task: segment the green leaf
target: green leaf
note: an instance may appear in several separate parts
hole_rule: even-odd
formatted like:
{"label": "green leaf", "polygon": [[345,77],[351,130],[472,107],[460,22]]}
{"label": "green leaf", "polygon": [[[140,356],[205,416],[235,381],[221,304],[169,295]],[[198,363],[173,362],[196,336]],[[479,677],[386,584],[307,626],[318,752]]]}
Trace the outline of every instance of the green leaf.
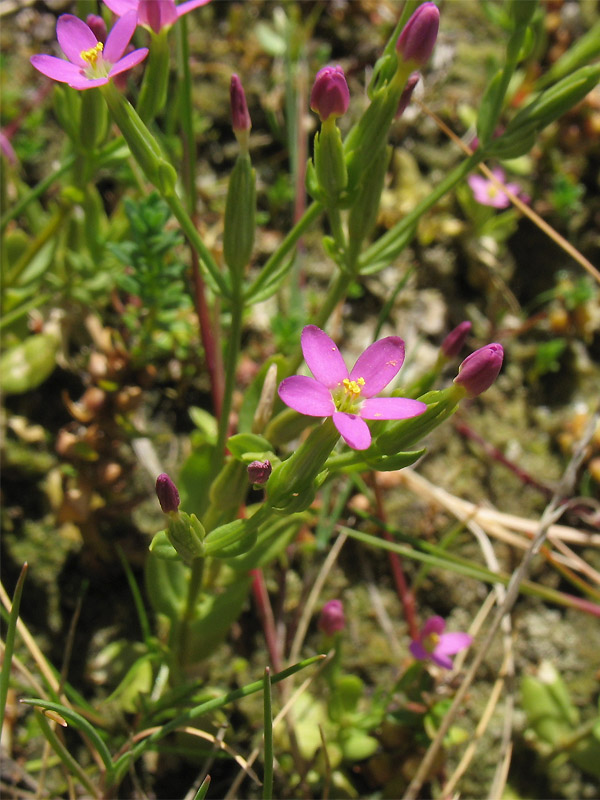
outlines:
{"label": "green leaf", "polygon": [[30,337],[23,342],[2,354],[0,358],[0,368],[3,390],[6,395],[19,394],[35,389],[45,381],[55,369],[56,363],[56,355],[59,349],[60,342],[58,336],[53,333],[43,332]]}
{"label": "green leaf", "polygon": [[155,534],[150,544],[149,549],[157,558],[173,561],[181,561],[182,559],[170,542],[166,530],[162,530]]}
{"label": "green leaf", "polygon": [[235,459],[245,462],[244,455],[248,453],[256,454],[259,453],[269,453],[274,451],[273,445],[265,438],[259,435],[250,433],[240,433],[230,437],[227,441],[227,446]]}

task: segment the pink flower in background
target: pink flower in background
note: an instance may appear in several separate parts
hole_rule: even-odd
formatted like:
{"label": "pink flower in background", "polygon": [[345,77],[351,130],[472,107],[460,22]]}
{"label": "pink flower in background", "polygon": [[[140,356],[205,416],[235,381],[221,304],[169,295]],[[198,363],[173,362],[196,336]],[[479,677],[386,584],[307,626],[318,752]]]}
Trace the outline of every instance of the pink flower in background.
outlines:
{"label": "pink flower in background", "polygon": [[[505,208],[509,206],[511,201],[503,190],[499,188],[490,180],[480,175],[473,175],[468,178],[468,183],[473,193],[475,200],[481,204],[497,208]],[[505,183],[507,177],[501,168],[495,168],[492,172],[495,178],[505,186],[514,195],[521,195],[521,187],[515,183]]]}
{"label": "pink flower in background", "polygon": [[63,82],[78,90],[83,90],[107,84],[111,78],[130,69],[142,61],[148,53],[148,48],[137,49],[123,57],[136,27],[136,12],[129,12],[118,20],[108,35],[105,43],[99,41],[88,25],[78,18],[70,14],[64,14],[59,17],[56,28],[58,43],[69,61],[43,54],[32,56],[30,60],[33,66],[43,74],[59,82]]}
{"label": "pink flower in background", "polygon": [[364,420],[376,420],[405,419],[417,416],[426,410],[426,404],[416,400],[397,397],[375,398],[397,374],[404,362],[404,341],[398,337],[391,336],[377,341],[365,350],[349,373],[337,346],[325,332],[312,324],[303,329],[301,339],[302,353],[314,377],[297,375],[284,379],[279,386],[279,396],[286,405],[303,414],[318,417],[332,416],[335,427],[348,445],[357,450],[367,449],[371,443],[371,434],[368,426]]}
{"label": "pink flower in background", "polygon": [[345,625],[345,616],[342,602],[337,598],[326,603],[323,607],[319,616],[318,625],[319,630],[329,636],[344,629]]}
{"label": "pink flower in background", "polygon": [[163,28],[172,26],[178,18],[194,9],[207,4],[211,0],[188,0],[177,6],[173,0],[104,0],[106,6],[117,15],[121,16],[131,11],[136,11],[139,24],[150,29],[156,33],[160,32]]}
{"label": "pink flower in background", "polygon": [[462,348],[472,327],[471,321],[463,321],[448,334],[443,341],[440,348],[445,358],[450,359],[456,357]]}
{"label": "pink flower in background", "polygon": [[453,662],[449,656],[454,655],[469,647],[472,642],[472,638],[469,634],[462,632],[444,633],[446,625],[445,620],[439,616],[433,616],[426,621],[421,630],[418,639],[412,641],[409,647],[411,653],[418,660],[424,661],[429,660],[441,667],[452,670]]}

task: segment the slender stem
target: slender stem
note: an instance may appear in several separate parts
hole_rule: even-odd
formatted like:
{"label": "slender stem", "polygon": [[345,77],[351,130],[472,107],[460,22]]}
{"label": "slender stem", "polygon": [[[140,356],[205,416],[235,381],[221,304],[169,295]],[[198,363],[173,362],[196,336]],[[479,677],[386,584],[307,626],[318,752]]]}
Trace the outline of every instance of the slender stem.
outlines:
{"label": "slender stem", "polygon": [[249,299],[256,294],[267,285],[283,260],[312,223],[316,220],[323,211],[323,205],[315,200],[306,210],[302,216],[283,240],[279,246],[269,258],[262,268],[259,275],[246,291],[245,296]]}
{"label": "slender stem", "polygon": [[340,209],[333,207],[328,209],[328,215],[334,239],[337,247],[340,252],[344,252],[346,248],[346,240],[342,224]]}
{"label": "slender stem", "polygon": [[263,693],[264,707],[264,764],[263,787],[263,796],[264,800],[271,800],[273,791],[273,730],[270,669],[266,666],[264,677]]}
{"label": "slender stem", "polygon": [[229,341],[227,353],[225,377],[225,383],[221,413],[219,421],[215,460],[215,474],[219,471],[224,460],[226,440],[229,432],[229,420],[231,411],[233,391],[235,383],[238,355],[241,343],[242,321],[244,306],[242,297],[237,293],[231,300],[231,325],[229,333]]}
{"label": "slender stem", "polygon": [[7,277],[4,283],[4,288],[10,288],[15,283],[22,273],[42,248],[54,235],[60,228],[67,217],[71,207],[63,205],[52,218],[44,229],[38,235],[15,265]]}
{"label": "slender stem", "polygon": [[202,588],[203,571],[205,562],[203,558],[195,558],[192,563],[187,592],[186,604],[179,628],[178,634],[179,642],[179,664],[182,668],[185,664],[190,640],[189,629],[189,625],[193,619],[198,598]]}
{"label": "slender stem", "polygon": [[256,568],[249,571],[252,578],[252,592],[257,608],[263,629],[271,663],[274,669],[278,672],[281,668],[281,659],[277,639],[274,617],[266,586],[262,569]]}
{"label": "slender stem", "polygon": [[19,201],[3,215],[0,221],[0,231],[4,231],[9,222],[19,216],[30,203],[44,193],[49,186],[72,168],[77,157],[76,154],[72,154],[63,163],[60,167],[41,181]]}

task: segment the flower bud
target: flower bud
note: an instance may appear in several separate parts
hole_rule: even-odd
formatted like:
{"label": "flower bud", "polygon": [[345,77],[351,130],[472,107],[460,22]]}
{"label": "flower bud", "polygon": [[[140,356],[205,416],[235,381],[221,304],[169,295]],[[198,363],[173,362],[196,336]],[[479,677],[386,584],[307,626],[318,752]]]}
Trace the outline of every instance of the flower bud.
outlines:
{"label": "flower bud", "polygon": [[498,343],[491,343],[477,350],[466,358],[459,367],[459,373],[453,381],[457,384],[462,385],[470,397],[476,397],[485,391],[493,384],[499,373],[502,365],[504,353],[502,346]]}
{"label": "flower bud", "polygon": [[86,19],[86,23],[96,37],[99,42],[105,43],[107,36],[107,27],[105,21],[101,16],[94,14],[89,14]]}
{"label": "flower bud", "polygon": [[257,460],[250,463],[247,468],[249,481],[254,484],[265,484],[268,480],[272,471],[272,466],[270,460],[261,461]]}
{"label": "flower bud", "polygon": [[328,636],[332,636],[335,633],[344,629],[346,622],[342,603],[339,599],[334,599],[325,604],[321,611],[318,622],[318,627],[320,631]]}
{"label": "flower bud", "polygon": [[471,329],[472,325],[471,321],[464,321],[457,326],[446,336],[441,345],[441,352],[446,359],[451,359],[457,356],[462,348]]}
{"label": "flower bud", "polygon": [[343,115],[348,110],[350,95],[343,69],[339,66],[326,66],[317,73],[311,93],[310,102],[311,109],[320,116],[322,123],[332,115],[336,117]]}
{"label": "flower bud", "polygon": [[233,74],[231,78],[230,89],[230,98],[232,122],[232,127],[238,141],[242,147],[244,142],[247,149],[248,135],[251,128],[251,119],[248,110],[246,98],[244,90],[240,80],[237,74]]}
{"label": "flower bud", "polygon": [[174,483],[166,473],[162,473],[157,477],[156,484],[156,493],[163,513],[176,512],[180,503],[180,497],[177,489]]}
{"label": "flower bud", "polygon": [[413,62],[418,66],[423,66],[430,57],[437,38],[439,26],[439,10],[433,2],[426,2],[417,8],[408,21],[397,40],[396,49],[400,58],[404,62]]}
{"label": "flower bud", "polygon": [[400,118],[411,101],[412,95],[421,76],[419,72],[415,70],[409,77],[406,83],[401,96],[396,114],[396,118]]}

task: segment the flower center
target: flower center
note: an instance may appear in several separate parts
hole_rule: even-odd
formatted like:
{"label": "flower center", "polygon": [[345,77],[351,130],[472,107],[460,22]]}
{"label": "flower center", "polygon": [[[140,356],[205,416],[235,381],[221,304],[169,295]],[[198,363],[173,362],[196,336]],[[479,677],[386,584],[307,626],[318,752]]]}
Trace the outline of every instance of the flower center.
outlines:
{"label": "flower center", "polygon": [[489,198],[493,199],[497,196],[499,192],[498,188],[495,185],[491,184],[488,187],[487,193]]}
{"label": "flower center", "polygon": [[361,391],[361,387],[365,386],[365,378],[360,377],[356,380],[351,380],[347,378],[342,381],[345,388],[345,393],[348,395],[352,396],[352,395],[356,396],[360,395]]}
{"label": "flower center", "polygon": [[438,633],[432,632],[423,640],[423,646],[428,653],[434,653],[435,649],[439,643],[440,639],[440,635]]}
{"label": "flower center", "polygon": [[98,41],[95,46],[87,50],[81,51],[80,56],[83,60],[87,62],[92,68],[95,68],[100,54],[103,50],[103,43]]}

